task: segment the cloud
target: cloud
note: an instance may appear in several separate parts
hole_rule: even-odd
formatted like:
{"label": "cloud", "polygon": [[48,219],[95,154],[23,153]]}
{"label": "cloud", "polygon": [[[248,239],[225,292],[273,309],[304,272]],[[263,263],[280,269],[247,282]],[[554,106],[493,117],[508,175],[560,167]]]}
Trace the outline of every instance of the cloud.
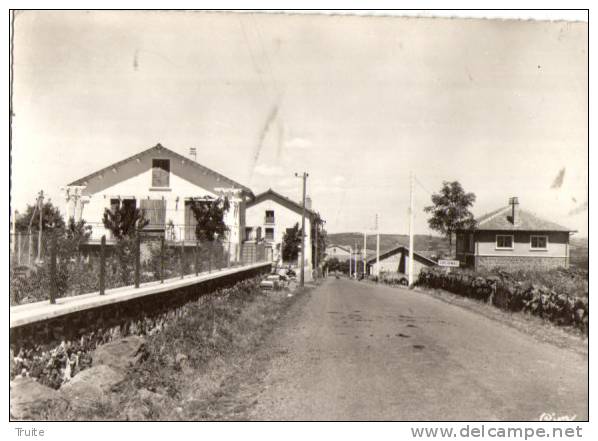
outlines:
{"label": "cloud", "polygon": [[312,147],[312,142],[306,139],[298,137],[295,137],[285,142],[285,148],[290,149],[301,150],[308,149]]}
{"label": "cloud", "polygon": [[276,165],[260,164],[254,167],[254,172],[264,176],[283,176],[285,173],[282,167]]}

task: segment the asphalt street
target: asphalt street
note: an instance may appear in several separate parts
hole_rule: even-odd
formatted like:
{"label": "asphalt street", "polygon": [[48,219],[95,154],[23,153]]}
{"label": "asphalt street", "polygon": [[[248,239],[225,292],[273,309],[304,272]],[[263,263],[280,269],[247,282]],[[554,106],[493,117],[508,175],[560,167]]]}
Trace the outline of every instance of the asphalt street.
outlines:
{"label": "asphalt street", "polygon": [[263,420],[538,420],[543,413],[586,419],[588,414],[588,361],[586,356],[542,342],[518,330],[468,310],[446,303],[422,293],[402,288],[394,288],[343,279],[330,279],[311,292],[309,296],[279,328],[271,339],[268,350],[282,355],[273,358],[264,376],[264,383],[248,418]]}

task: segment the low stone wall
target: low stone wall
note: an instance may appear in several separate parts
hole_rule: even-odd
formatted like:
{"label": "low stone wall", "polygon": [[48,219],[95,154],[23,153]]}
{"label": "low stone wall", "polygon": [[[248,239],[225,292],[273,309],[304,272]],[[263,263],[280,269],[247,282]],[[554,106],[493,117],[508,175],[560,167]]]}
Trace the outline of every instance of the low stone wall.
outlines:
{"label": "low stone wall", "polygon": [[258,266],[206,280],[200,280],[195,284],[170,290],[166,289],[160,292],[104,305],[95,306],[67,314],[12,327],[10,331],[10,348],[13,355],[32,352],[39,353],[51,350],[64,343],[92,346],[109,341],[121,336],[141,333],[143,327],[156,327],[156,323],[166,320],[184,305],[218,289],[231,286],[240,281],[270,272],[270,264]]}
{"label": "low stone wall", "polygon": [[568,268],[568,259],[564,257],[528,256],[524,257],[518,256],[506,256],[476,256],[476,270],[485,269],[503,268],[507,270],[546,270],[558,268]]}

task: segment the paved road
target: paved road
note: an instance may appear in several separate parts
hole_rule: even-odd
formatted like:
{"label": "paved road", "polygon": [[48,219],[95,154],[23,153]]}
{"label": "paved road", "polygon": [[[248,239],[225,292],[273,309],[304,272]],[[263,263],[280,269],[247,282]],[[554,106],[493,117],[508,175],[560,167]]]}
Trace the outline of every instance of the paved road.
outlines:
{"label": "paved road", "polygon": [[587,357],[537,340],[508,326],[417,292],[344,280],[329,279],[311,294],[280,329],[268,349],[282,355],[274,358],[266,373],[262,390],[249,418],[254,419],[301,420],[536,420],[544,412],[587,418]]}

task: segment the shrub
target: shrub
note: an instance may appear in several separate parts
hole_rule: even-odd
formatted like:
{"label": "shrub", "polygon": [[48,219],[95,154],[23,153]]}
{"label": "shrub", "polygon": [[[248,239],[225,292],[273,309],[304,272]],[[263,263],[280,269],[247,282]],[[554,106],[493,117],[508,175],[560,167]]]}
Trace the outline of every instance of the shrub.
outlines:
{"label": "shrub", "polygon": [[[560,278],[579,277],[573,273],[569,273],[565,270],[557,270],[553,272],[525,272],[509,273],[502,271],[479,273],[467,270],[455,271],[448,273],[438,268],[427,268],[422,270],[416,283],[421,286],[443,289],[456,294],[490,303],[499,308],[507,311],[518,312],[523,311],[546,319],[558,325],[575,327],[587,334],[589,315],[587,292],[579,289],[579,282],[563,283]],[[538,280],[546,281],[546,285],[535,282]],[[557,291],[558,287],[564,290],[561,292]],[[579,295],[572,296],[571,291]],[[525,278],[529,279],[525,281],[519,280]]]}

